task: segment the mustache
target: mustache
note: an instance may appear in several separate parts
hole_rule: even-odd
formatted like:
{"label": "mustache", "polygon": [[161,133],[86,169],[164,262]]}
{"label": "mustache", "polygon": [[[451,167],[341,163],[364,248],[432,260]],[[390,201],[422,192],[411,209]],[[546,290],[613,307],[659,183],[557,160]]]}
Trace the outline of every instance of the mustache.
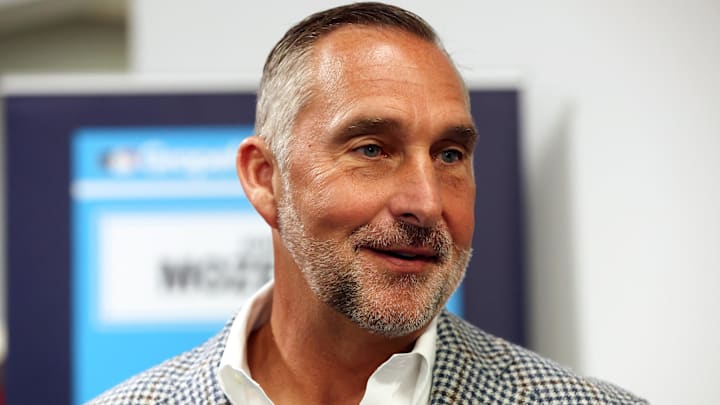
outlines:
{"label": "mustache", "polygon": [[361,248],[368,248],[381,250],[402,247],[429,248],[433,251],[438,261],[442,263],[449,260],[454,242],[445,224],[439,224],[432,227],[422,227],[398,220],[387,223],[379,224],[365,224],[351,233],[351,244],[356,251]]}

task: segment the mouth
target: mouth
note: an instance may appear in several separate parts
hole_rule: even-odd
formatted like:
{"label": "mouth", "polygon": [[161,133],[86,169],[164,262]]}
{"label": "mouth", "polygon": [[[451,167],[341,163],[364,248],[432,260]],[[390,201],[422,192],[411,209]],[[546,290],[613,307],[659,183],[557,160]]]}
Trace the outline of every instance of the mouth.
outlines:
{"label": "mouth", "polygon": [[387,257],[388,258],[411,262],[430,262],[435,263],[439,261],[439,257],[432,249],[424,248],[408,248],[388,249],[366,248],[370,251],[378,255]]}

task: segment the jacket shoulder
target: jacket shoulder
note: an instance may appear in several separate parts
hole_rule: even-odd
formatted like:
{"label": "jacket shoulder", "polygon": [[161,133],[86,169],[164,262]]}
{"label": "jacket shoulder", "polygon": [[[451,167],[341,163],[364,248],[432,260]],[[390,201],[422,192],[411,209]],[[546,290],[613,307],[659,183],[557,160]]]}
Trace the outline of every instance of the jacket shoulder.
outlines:
{"label": "jacket shoulder", "polygon": [[497,403],[520,404],[605,404],[609,405],[632,404],[646,404],[646,402],[623,389],[607,382],[581,376],[562,366],[531,351],[482,331],[449,313],[443,311],[438,322],[436,358],[433,375],[432,403]]}
{"label": "jacket shoulder", "polygon": [[227,337],[228,326],[217,335],[195,348],[170,359],[131,378],[102,394],[87,404],[94,405],[126,404],[132,405],[187,404],[191,403],[220,404],[228,403],[219,386],[216,375]]}

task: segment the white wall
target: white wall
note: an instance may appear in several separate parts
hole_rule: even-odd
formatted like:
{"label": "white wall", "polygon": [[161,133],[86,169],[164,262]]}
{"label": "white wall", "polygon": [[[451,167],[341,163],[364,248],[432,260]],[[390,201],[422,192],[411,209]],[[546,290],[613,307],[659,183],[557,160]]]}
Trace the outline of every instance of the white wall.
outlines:
{"label": "white wall", "polygon": [[[660,2],[647,0],[583,3],[566,0],[537,2],[445,1],[407,1],[394,2],[422,15],[434,25],[469,81],[484,77],[487,70],[514,69],[523,73],[525,119],[523,147],[528,207],[531,330],[534,349],[582,371],[617,382],[659,404],[707,404],[720,395],[720,352],[719,295],[713,294],[720,281],[720,113],[720,3],[713,1]],[[289,26],[309,13],[334,5],[337,1],[273,2],[134,0],[131,10],[131,46],[133,70],[140,73],[233,74],[258,80],[265,55]]]}

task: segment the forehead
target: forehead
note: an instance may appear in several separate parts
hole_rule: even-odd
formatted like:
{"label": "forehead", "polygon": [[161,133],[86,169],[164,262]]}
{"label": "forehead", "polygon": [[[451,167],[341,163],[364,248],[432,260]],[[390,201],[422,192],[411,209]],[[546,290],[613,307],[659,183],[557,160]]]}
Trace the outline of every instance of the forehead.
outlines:
{"label": "forehead", "polygon": [[347,80],[350,75],[388,74],[391,67],[421,69],[432,73],[438,77],[461,83],[456,71],[446,54],[436,44],[416,35],[396,28],[378,26],[348,25],[337,29],[321,38],[315,43],[311,56],[313,70],[318,74],[316,79],[323,81],[341,78],[337,76],[328,76],[328,74],[345,74]]}
{"label": "forehead", "polygon": [[350,26],[340,28],[324,36],[315,45],[310,56],[311,80],[311,99],[298,116],[296,124],[302,126],[302,121],[312,121],[312,125],[334,124],[329,121],[342,119],[354,114],[385,117],[402,121],[412,121],[417,118],[438,117],[465,125],[470,121],[466,90],[457,72],[446,54],[433,43],[409,33],[394,28],[359,26]]}

